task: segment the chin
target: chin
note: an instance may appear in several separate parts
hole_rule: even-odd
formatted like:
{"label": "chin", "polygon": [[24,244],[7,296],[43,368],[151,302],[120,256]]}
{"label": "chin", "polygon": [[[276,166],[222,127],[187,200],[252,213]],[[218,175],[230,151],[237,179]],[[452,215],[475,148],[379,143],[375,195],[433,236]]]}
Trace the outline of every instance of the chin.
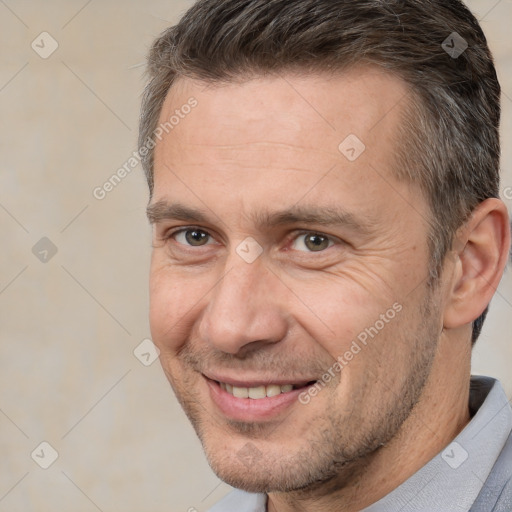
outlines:
{"label": "chin", "polygon": [[288,492],[296,486],[286,485],[291,482],[285,482],[286,478],[283,478],[283,473],[281,473],[278,479],[266,468],[257,466],[248,467],[239,463],[234,463],[231,461],[219,462],[208,458],[211,468],[220,479],[232,487],[252,493]]}
{"label": "chin", "polygon": [[268,456],[262,451],[260,443],[241,438],[235,441],[236,434],[232,436],[230,442],[224,441],[218,444],[207,435],[200,437],[209,464],[214,473],[223,481],[232,487],[253,493],[267,493],[272,491],[285,490],[282,482],[286,469],[281,464],[279,468],[268,459],[277,457],[275,451],[270,446]]}
{"label": "chin", "polygon": [[241,440],[242,443],[231,443],[227,446],[223,442],[221,447],[212,443],[208,443],[208,439],[202,439],[203,446],[209,465],[217,476],[223,481],[232,487],[253,493],[283,492],[284,493],[305,491],[312,492],[315,488],[324,486],[335,479],[339,480],[352,465],[347,462],[340,464],[333,464],[331,460],[323,457],[319,460],[312,460],[310,450],[300,448],[293,454],[289,451],[285,457],[282,452],[284,446],[280,446],[279,450],[267,445],[267,451],[256,441]]}

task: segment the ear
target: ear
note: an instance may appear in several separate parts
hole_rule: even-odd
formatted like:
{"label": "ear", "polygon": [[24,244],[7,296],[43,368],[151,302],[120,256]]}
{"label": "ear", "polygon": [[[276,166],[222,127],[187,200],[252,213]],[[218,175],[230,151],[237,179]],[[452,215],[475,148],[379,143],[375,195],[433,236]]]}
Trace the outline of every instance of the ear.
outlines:
{"label": "ear", "polygon": [[468,221],[456,234],[453,246],[455,262],[451,285],[448,293],[444,315],[444,327],[448,329],[460,327],[471,323],[481,315],[491,300],[498,286],[508,259],[510,247],[510,230],[508,213],[505,205],[500,199],[490,198],[479,204]]}

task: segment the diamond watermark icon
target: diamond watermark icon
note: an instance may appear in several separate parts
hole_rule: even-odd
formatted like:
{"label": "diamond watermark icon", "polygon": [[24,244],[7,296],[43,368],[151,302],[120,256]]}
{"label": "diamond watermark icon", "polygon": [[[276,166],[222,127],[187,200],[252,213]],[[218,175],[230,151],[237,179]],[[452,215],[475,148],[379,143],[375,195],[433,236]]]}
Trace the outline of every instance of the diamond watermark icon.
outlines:
{"label": "diamond watermark icon", "polygon": [[43,31],[32,41],[31,46],[34,51],[43,59],[49,58],[57,49],[59,45],[57,41],[47,32]]}
{"label": "diamond watermark icon", "polygon": [[456,59],[468,48],[468,44],[466,40],[456,32],[452,32],[443,42],[441,46],[444,50],[451,58]]}
{"label": "diamond watermark icon", "polygon": [[48,469],[57,459],[59,455],[57,451],[47,442],[43,441],[33,450],[31,454],[31,458],[43,469]]}
{"label": "diamond watermark icon", "polygon": [[441,454],[442,459],[453,469],[457,469],[459,467],[465,462],[468,457],[468,453],[460,444],[456,442],[452,442],[447,448],[445,448]]}
{"label": "diamond watermark icon", "polygon": [[48,237],[42,237],[32,248],[32,252],[42,263],[46,263],[50,261],[55,255],[58,251],[57,247]]}
{"label": "diamond watermark icon", "polygon": [[255,462],[257,462],[262,456],[261,451],[253,444],[249,442],[245,444],[243,448],[238,451],[237,456],[242,462],[245,466],[249,468],[253,466]]}
{"label": "diamond watermark icon", "polygon": [[355,161],[365,150],[366,148],[365,144],[354,134],[350,134],[338,145],[338,150],[351,162]]}
{"label": "diamond watermark icon", "polygon": [[239,256],[247,263],[252,263],[263,253],[263,249],[259,243],[255,239],[251,237],[247,237],[237,246],[236,251]]}
{"label": "diamond watermark icon", "polygon": [[160,351],[156,345],[149,339],[144,339],[134,350],[133,352],[136,358],[145,366],[149,366],[160,356]]}

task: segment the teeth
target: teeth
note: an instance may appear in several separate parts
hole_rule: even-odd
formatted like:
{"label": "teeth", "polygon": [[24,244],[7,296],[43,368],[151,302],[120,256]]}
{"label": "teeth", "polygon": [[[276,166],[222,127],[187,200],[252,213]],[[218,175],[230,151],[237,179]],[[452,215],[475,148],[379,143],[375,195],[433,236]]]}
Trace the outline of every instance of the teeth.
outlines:
{"label": "teeth", "polygon": [[264,386],[260,386],[258,387],[248,388],[248,394],[249,398],[254,399],[259,399],[267,397],[266,392],[266,387]]}
{"label": "teeth", "polygon": [[281,394],[281,386],[277,385],[270,385],[266,387],[266,396],[269,397],[277,396],[277,395]]}
{"label": "teeth", "polygon": [[220,382],[219,384],[221,388],[237,398],[244,398],[259,399],[276,396],[282,393],[292,392],[293,386],[292,384],[282,385],[275,385],[261,386],[248,388],[233,386],[232,385]]}
{"label": "teeth", "polygon": [[[233,386],[232,393],[236,398],[248,398],[249,396],[249,389],[247,388]],[[255,388],[250,388],[253,389]]]}

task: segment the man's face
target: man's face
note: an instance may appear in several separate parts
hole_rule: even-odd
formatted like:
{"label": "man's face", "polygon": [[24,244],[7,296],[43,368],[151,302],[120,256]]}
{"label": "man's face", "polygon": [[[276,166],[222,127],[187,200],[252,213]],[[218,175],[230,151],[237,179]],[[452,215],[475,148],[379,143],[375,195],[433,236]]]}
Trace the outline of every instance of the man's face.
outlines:
{"label": "man's face", "polygon": [[252,491],[293,490],[332,478],[364,461],[396,435],[419,397],[429,375],[442,322],[436,299],[428,287],[427,204],[416,188],[395,178],[396,153],[402,142],[397,136],[401,112],[407,100],[407,88],[401,81],[374,69],[355,69],[335,77],[324,76],[263,78],[220,86],[181,80],[171,88],[160,117],[162,124],[193,97],[198,104],[156,145],[154,191],[149,213],[155,223],[150,289],[152,338],[161,351],[161,363],[181,403],[199,435],[214,471],[229,484]]}

